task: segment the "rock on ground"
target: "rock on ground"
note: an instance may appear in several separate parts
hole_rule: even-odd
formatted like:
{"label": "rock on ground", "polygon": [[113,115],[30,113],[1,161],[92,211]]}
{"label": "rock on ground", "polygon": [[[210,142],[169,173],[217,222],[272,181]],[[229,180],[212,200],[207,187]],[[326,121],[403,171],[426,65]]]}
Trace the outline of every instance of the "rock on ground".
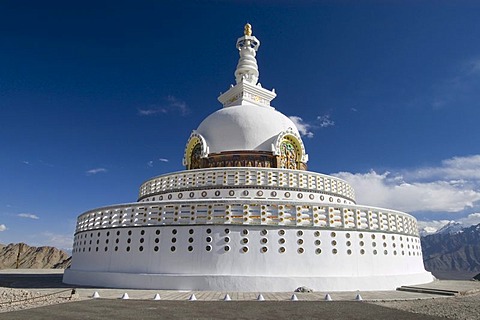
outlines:
{"label": "rock on ground", "polygon": [[71,290],[60,290],[52,294],[28,291],[26,290],[0,287],[0,312],[6,312],[38,307],[43,306],[67,302],[68,302],[78,298],[74,295],[71,300]]}

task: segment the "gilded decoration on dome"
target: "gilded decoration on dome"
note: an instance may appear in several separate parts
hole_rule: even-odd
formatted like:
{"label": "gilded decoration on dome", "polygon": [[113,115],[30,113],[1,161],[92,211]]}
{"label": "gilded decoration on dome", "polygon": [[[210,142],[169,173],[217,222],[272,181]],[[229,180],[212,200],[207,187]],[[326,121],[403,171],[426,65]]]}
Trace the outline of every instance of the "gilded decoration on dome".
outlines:
{"label": "gilded decoration on dome", "polygon": [[280,146],[280,168],[289,169],[297,169],[297,151],[293,143],[287,140],[283,140]]}
{"label": "gilded decoration on dome", "polygon": [[190,162],[190,169],[197,169],[201,168],[201,144],[199,143],[195,145],[192,151]]}

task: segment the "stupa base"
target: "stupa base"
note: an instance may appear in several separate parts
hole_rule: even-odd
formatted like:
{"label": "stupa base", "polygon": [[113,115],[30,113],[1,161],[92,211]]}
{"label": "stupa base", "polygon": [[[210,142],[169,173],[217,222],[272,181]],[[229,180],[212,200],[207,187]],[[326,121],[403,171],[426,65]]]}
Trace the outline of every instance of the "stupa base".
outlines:
{"label": "stupa base", "polygon": [[306,286],[320,292],[349,291],[370,291],[393,290],[403,285],[412,285],[432,282],[434,278],[430,272],[424,272],[413,274],[393,275],[321,277],[295,276],[284,277],[280,276],[216,275],[157,274],[124,273],[85,271],[66,269],[64,275],[63,282],[69,284],[89,286],[117,288],[147,289],[183,290],[246,292],[275,292],[294,291],[297,287]]}

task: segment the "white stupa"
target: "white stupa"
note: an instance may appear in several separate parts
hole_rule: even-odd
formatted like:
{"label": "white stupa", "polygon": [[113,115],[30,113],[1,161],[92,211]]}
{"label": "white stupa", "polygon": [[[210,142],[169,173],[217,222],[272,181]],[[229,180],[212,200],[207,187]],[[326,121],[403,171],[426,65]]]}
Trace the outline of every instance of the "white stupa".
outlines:
{"label": "white stupa", "polygon": [[434,279],[424,268],[416,218],[403,212],[356,204],[353,187],[341,179],[307,170],[308,157],[298,131],[293,122],[270,105],[276,94],[258,84],[259,73],[255,57],[260,41],[251,34],[251,27],[247,23],[244,35],[236,41],[240,56],[235,74],[236,84],[218,98],[224,107],[206,118],[191,134],[186,145],[183,163],[187,170],[154,177],[141,185],[138,202],[102,207],[85,212],[78,217],[74,240],[72,264],[65,272],[63,281],[70,284],[125,288],[237,291],[291,291],[302,285],[325,292],[351,290],[392,290],[399,286],[426,283]]}

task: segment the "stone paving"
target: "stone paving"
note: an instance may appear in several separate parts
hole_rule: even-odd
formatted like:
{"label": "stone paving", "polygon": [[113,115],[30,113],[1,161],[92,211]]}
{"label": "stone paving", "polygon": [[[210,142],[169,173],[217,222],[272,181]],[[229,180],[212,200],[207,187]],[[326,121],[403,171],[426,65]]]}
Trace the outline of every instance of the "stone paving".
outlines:
{"label": "stone paving", "polygon": [[[188,300],[194,294],[197,300],[202,301],[219,301],[224,299],[227,293],[233,301],[241,301],[256,300],[261,293],[266,301],[286,301],[291,299],[294,293],[300,301],[321,301],[325,299],[327,292],[299,293],[289,292],[223,292],[201,291],[151,290],[117,289],[87,288],[76,289],[80,299],[89,298],[93,296],[94,292],[98,292],[100,298],[107,299],[120,299],[126,292],[130,299],[152,300],[158,292],[162,300]],[[412,300],[444,297],[435,295],[418,293],[394,291],[387,291],[381,292],[378,291],[374,292],[334,292],[328,293],[334,301],[354,301],[358,293],[363,300],[375,301],[380,300]]]}

